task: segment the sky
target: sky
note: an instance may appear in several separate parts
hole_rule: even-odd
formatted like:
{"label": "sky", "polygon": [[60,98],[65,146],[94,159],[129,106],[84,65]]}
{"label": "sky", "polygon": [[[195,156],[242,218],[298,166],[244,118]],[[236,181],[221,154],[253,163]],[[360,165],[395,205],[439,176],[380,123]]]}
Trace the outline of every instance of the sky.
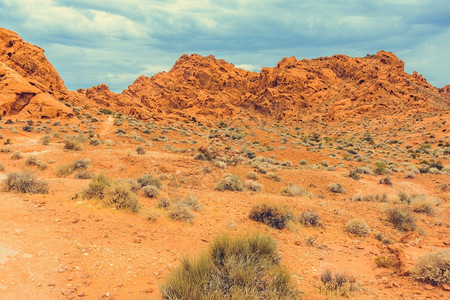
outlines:
{"label": "sky", "polygon": [[45,49],[45,55],[56,68],[70,90],[89,87],[105,83],[114,91],[119,92],[127,88],[140,75],[151,76],[162,71],[168,71],[182,54],[214,55],[247,70],[258,71],[263,67],[274,67],[283,57],[312,58],[342,54],[361,57],[367,54],[374,54],[380,50],[391,51],[404,61],[406,72],[418,71],[434,86],[440,87],[450,83],[450,0],[285,0],[166,0],[0,0],[0,26],[15,31],[26,41]]}

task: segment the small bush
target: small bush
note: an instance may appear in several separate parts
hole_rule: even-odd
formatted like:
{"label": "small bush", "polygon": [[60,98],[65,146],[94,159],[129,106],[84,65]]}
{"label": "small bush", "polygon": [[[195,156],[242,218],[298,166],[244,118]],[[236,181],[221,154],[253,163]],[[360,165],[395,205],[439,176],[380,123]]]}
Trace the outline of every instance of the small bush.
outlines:
{"label": "small bush", "polygon": [[392,185],[392,181],[390,176],[385,176],[387,177],[384,177],[380,179],[379,178],[379,183],[381,184]]}
{"label": "small bush", "polygon": [[70,150],[81,151],[83,148],[81,142],[74,139],[67,139],[65,140],[64,141],[64,149],[66,150]]}
{"label": "small bush", "polygon": [[262,190],[263,185],[255,181],[251,180],[246,180],[248,181],[245,181],[244,185],[246,189],[251,191],[258,192]]}
{"label": "small bush", "polygon": [[101,200],[105,197],[106,191],[106,190],[112,183],[112,182],[109,178],[102,174],[99,175],[95,176],[94,176],[91,181],[88,187],[84,189],[82,193],[82,197],[85,199],[97,199]]}
{"label": "small bush", "polygon": [[161,198],[159,199],[158,200],[156,206],[157,208],[168,209],[171,205],[171,203],[169,199],[165,198]]}
{"label": "small bush", "polygon": [[251,171],[246,174],[246,178],[252,180],[258,180],[258,177],[257,173],[256,173],[252,171]]}
{"label": "small bush", "polygon": [[39,168],[40,170],[44,170],[48,167],[47,163],[44,162],[40,160],[38,160],[36,156],[31,156],[26,159],[25,164],[28,166],[35,166]]}
{"label": "small bush", "polygon": [[5,171],[5,166],[4,165],[0,163],[0,171],[3,171],[1,172]]}
{"label": "small bush", "polygon": [[149,186],[154,186],[159,189],[161,189],[162,185],[161,180],[157,178],[152,175],[144,175],[144,176],[137,179],[137,182],[142,186],[140,187]]}
{"label": "small bush", "polygon": [[117,209],[128,209],[134,212],[139,212],[139,205],[138,200],[136,194],[132,192],[131,188],[128,182],[121,180],[113,182],[110,186],[109,185],[104,193],[104,197],[100,201],[107,206],[111,206]]}
{"label": "small bush", "polygon": [[422,281],[435,285],[450,284],[450,250],[440,250],[442,251],[433,252],[419,258],[415,264],[415,268],[413,272],[416,279]]}
{"label": "small bush", "polygon": [[73,164],[73,169],[76,170],[84,170],[88,168],[91,163],[91,160],[88,158],[85,159],[75,160]]}
{"label": "small bush", "polygon": [[356,290],[356,287],[352,283],[353,279],[344,273],[340,272],[333,273],[330,269],[326,269],[320,273],[320,277],[321,281],[321,285],[319,286],[319,290],[323,293],[331,296],[335,296],[333,295],[348,297],[351,292]]}
{"label": "small bush", "polygon": [[142,190],[145,196],[151,198],[157,197],[160,193],[159,189],[156,187],[152,185],[147,185],[142,188]]}
{"label": "small bush", "polygon": [[197,212],[201,211],[203,209],[203,205],[200,203],[196,197],[192,195],[188,195],[180,201],[177,204],[178,207],[187,207]]}
{"label": "small bush", "polygon": [[58,167],[56,171],[56,175],[59,177],[65,177],[69,175],[74,172],[73,164],[65,164],[58,166]]}
{"label": "small bush", "polygon": [[308,195],[308,191],[305,189],[301,188],[295,184],[291,183],[289,183],[289,185],[285,187],[281,190],[281,195],[290,197],[297,196],[303,196]]}
{"label": "small bush", "polygon": [[387,163],[383,161],[377,161],[375,164],[376,167],[375,168],[374,172],[378,175],[383,175],[387,173],[388,172]]}
{"label": "small bush", "polygon": [[138,146],[136,149],[137,154],[144,155],[146,152],[145,148],[142,146]]}
{"label": "small bush", "polygon": [[320,218],[317,212],[318,211],[304,211],[306,212],[302,212],[299,217],[299,222],[304,225],[313,227],[320,226]]}
{"label": "small bush", "polygon": [[268,173],[267,173],[266,177],[269,179],[271,179],[277,182],[281,182],[282,181],[280,177],[277,174],[270,172]]}
{"label": "small bush", "polygon": [[179,221],[185,221],[185,222],[189,221],[189,222],[193,220],[194,216],[188,207],[184,207],[176,206],[170,210],[168,215],[172,220]]}
{"label": "small bush", "polygon": [[362,179],[361,178],[361,177],[356,169],[352,169],[352,171],[351,169],[348,176],[353,179],[356,180]]}
{"label": "small bush", "polygon": [[385,214],[388,221],[394,225],[396,229],[404,231],[412,231],[416,229],[415,219],[414,218],[409,210],[405,208],[390,208],[385,211]]}
{"label": "small bush", "polygon": [[353,219],[346,224],[346,230],[350,233],[354,234],[358,236],[365,236],[369,234],[371,230],[370,229],[370,228],[363,220]]}
{"label": "small bush", "polygon": [[89,171],[85,170],[81,170],[76,173],[75,172],[74,178],[77,179],[90,179],[92,178],[92,174]]}
{"label": "small bush", "polygon": [[216,238],[210,246],[208,251],[195,260],[185,258],[182,262],[182,266],[175,270],[161,287],[162,299],[287,299],[297,299],[299,295],[289,273],[281,265],[276,240],[269,236],[263,235],[256,235],[232,237],[223,235]]}
{"label": "small bush", "polygon": [[7,178],[4,182],[6,190],[10,191],[14,191],[22,193],[45,194],[47,194],[49,191],[47,182],[43,180],[38,180],[34,174],[25,171],[20,173],[11,173],[7,174]]}
{"label": "small bush", "polygon": [[243,191],[244,189],[244,185],[239,177],[235,175],[227,173],[224,176],[218,183],[215,189],[221,191],[229,190],[230,191]]}
{"label": "small bush", "polygon": [[19,160],[19,159],[23,158],[23,156],[21,152],[17,151],[18,152],[13,153],[11,157],[11,159],[15,160]]}
{"label": "small bush", "polygon": [[392,258],[385,256],[379,256],[374,259],[374,262],[378,268],[389,268],[393,263],[393,262]]}
{"label": "small bush", "polygon": [[291,214],[288,208],[275,204],[267,202],[263,202],[254,205],[251,210],[249,214],[249,218],[255,221],[261,222],[278,229],[282,229],[286,227],[287,224],[290,219]]}
{"label": "small bush", "polygon": [[434,208],[438,205],[440,201],[437,199],[430,198],[425,196],[426,195],[422,195],[413,198],[410,203],[410,206],[413,211],[416,212],[424,213],[428,215],[434,215]]}
{"label": "small bush", "polygon": [[328,190],[335,193],[339,193],[346,194],[347,191],[346,190],[341,184],[337,183],[330,183],[327,188],[327,190]]}

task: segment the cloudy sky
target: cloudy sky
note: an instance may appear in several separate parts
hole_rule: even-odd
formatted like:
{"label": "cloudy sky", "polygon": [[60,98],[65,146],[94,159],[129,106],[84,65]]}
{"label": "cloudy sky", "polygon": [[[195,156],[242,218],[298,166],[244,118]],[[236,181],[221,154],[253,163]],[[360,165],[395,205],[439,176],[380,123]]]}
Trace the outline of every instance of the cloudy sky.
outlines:
{"label": "cloudy sky", "polygon": [[69,89],[86,88],[106,82],[114,92],[123,90],[142,74],[149,76],[164,70],[169,70],[177,59],[184,53],[212,54],[245,69],[257,71],[264,66],[274,67],[282,57],[295,56],[299,59],[344,54],[351,56],[363,56],[376,53],[380,49],[392,51],[406,63],[406,72],[411,73],[415,70],[424,75],[430,83],[438,87],[450,83],[450,0],[444,0],[280,0],[126,0],[0,0],[0,26],[16,31],[23,39],[44,48],[47,57],[59,72]]}

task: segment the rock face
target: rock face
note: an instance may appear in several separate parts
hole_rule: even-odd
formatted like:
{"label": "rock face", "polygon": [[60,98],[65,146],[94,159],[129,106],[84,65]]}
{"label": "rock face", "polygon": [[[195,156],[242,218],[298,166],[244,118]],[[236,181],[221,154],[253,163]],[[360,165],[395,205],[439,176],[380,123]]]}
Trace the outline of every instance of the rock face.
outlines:
{"label": "rock face", "polygon": [[447,98],[450,99],[450,84],[445,86],[440,89],[439,90],[439,91],[442,96]]}
{"label": "rock face", "polygon": [[0,114],[4,116],[8,115],[15,116],[22,118],[42,118],[69,117],[73,116],[73,112],[59,101],[67,100],[69,94],[62,80],[57,72],[45,57],[43,49],[25,42],[15,33],[6,29],[0,28]]}
{"label": "rock face", "polygon": [[231,64],[211,56],[204,57],[196,54],[182,56],[169,72],[162,72],[151,77],[141,76],[121,94],[115,94],[103,85],[84,91],[86,98],[115,110],[142,118],[160,118],[167,114],[173,114],[190,119],[195,119],[201,117],[217,119],[242,117],[255,118],[261,117],[295,121],[314,119],[330,121],[366,116],[371,117],[404,113],[444,110],[450,108],[450,101],[436,88],[432,86],[420,75],[415,72],[411,75],[404,72],[404,63],[390,52],[381,51],[374,55],[358,58],[339,55],[309,60],[298,60],[294,57],[284,58],[273,68],[263,68],[260,73],[246,71],[235,67]]}

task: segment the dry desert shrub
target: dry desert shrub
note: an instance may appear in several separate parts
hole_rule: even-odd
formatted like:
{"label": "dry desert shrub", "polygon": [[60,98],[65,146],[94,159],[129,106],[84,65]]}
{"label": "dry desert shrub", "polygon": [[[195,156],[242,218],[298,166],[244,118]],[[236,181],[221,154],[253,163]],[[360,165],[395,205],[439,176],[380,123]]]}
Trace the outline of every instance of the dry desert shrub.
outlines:
{"label": "dry desert shrub", "polygon": [[232,191],[243,191],[244,189],[244,185],[240,178],[238,176],[228,173],[224,175],[224,176],[218,183],[215,188],[216,190],[223,191],[227,190]]}
{"label": "dry desert shrub", "polygon": [[415,220],[410,210],[406,208],[400,208],[394,207],[396,208],[390,208],[386,209],[385,213],[387,221],[388,221],[393,224],[396,229],[404,231],[412,231],[416,229],[416,225]]}
{"label": "dry desert shrub", "polygon": [[282,229],[285,228],[291,217],[291,213],[287,207],[272,203],[268,202],[260,202],[262,203],[255,204],[252,208],[249,214],[249,218],[255,221],[261,222],[278,229]]}
{"label": "dry desert shrub", "polygon": [[0,171],[3,171],[1,172],[5,171],[5,167],[1,162],[0,165]]}
{"label": "dry desert shrub", "polygon": [[147,185],[142,188],[142,190],[145,196],[151,198],[157,197],[160,193],[160,190],[155,186],[151,185]]}
{"label": "dry desert shrub", "polygon": [[299,217],[299,222],[304,225],[307,226],[316,227],[321,225],[320,223],[320,219],[319,215],[316,210],[315,212],[314,210],[312,211],[306,211],[301,213]]}
{"label": "dry desert shrub", "polygon": [[301,188],[295,184],[291,183],[289,183],[289,185],[285,187],[281,190],[281,195],[290,197],[297,196],[304,196],[309,194],[307,190],[303,188]]}
{"label": "dry desert shrub", "polygon": [[430,215],[434,215],[434,211],[436,206],[440,205],[440,200],[435,198],[431,198],[424,195],[420,195],[420,196],[413,197],[413,198],[410,203],[410,208],[415,212],[426,213],[424,214]]}
{"label": "dry desert shrub", "polygon": [[21,193],[46,194],[49,192],[48,186],[48,182],[42,180],[38,180],[34,174],[25,171],[20,173],[11,173],[7,174],[7,177],[4,182],[5,189],[9,191],[15,191]]}
{"label": "dry desert shrub", "polygon": [[187,206],[177,206],[179,205],[175,206],[170,209],[168,214],[169,218],[170,218],[175,221],[182,221],[189,222],[193,220],[194,216],[194,215]]}
{"label": "dry desert shrub", "polygon": [[419,258],[415,265],[414,273],[414,277],[419,280],[435,285],[450,284],[450,250],[440,250],[442,251],[433,252]]}
{"label": "dry desert shrub", "polygon": [[374,259],[374,262],[378,268],[388,268],[393,264],[393,260],[391,257],[385,256],[379,256]]}
{"label": "dry desert shrub", "polygon": [[343,272],[333,272],[329,269],[326,269],[321,272],[320,276],[321,282],[319,286],[318,285],[319,292],[332,297],[338,296],[349,297],[350,293],[358,289],[354,283],[354,279],[349,276]]}
{"label": "dry desert shrub", "polygon": [[16,151],[16,152],[12,154],[11,159],[15,160],[19,160],[19,159],[23,158],[23,156],[21,152],[20,151]]}
{"label": "dry desert shrub", "polygon": [[356,219],[351,219],[346,225],[346,230],[350,233],[354,234],[358,236],[365,236],[369,234],[371,230],[369,226],[362,220]]}
{"label": "dry desert shrub", "polygon": [[255,191],[253,192],[258,192],[262,190],[263,185],[255,181],[251,180],[246,180],[244,184],[246,190]]}
{"label": "dry desert shrub", "polygon": [[257,173],[256,173],[252,171],[251,171],[246,174],[246,178],[252,180],[258,180],[258,177]]}
{"label": "dry desert shrub", "polygon": [[327,190],[328,190],[335,193],[339,193],[346,194],[347,191],[346,190],[341,184],[337,183],[330,183],[327,188]]}
{"label": "dry desert shrub", "polygon": [[137,181],[141,186],[142,187],[149,186],[153,186],[159,189],[163,188],[162,187],[162,183],[161,180],[157,178],[152,175],[145,175],[137,179]]}
{"label": "dry desert shrub", "polygon": [[75,139],[67,139],[63,141],[64,143],[64,149],[67,150],[71,150],[80,151],[83,149],[82,144],[81,142]]}
{"label": "dry desert shrub", "polygon": [[129,182],[125,180],[121,180],[113,181],[104,175],[100,174],[93,177],[88,187],[82,191],[82,195],[83,199],[94,199],[103,205],[114,207],[117,209],[128,209],[133,212],[139,212],[139,203],[136,194],[132,190]]}
{"label": "dry desert shrub", "polygon": [[194,211],[198,212],[202,210],[203,208],[203,206],[196,197],[192,195],[188,195],[177,203],[177,207],[186,207],[191,209]]}
{"label": "dry desert shrub", "polygon": [[248,236],[238,236],[234,237],[226,235],[219,236],[213,241],[208,250],[197,259],[183,258],[182,266],[175,270],[161,287],[162,299],[197,299],[201,300],[212,299],[297,299],[299,295],[288,271],[280,265],[280,258],[276,240],[270,236],[256,234]]}
{"label": "dry desert shrub", "polygon": [[142,146],[138,146],[136,149],[136,153],[142,155],[144,155],[146,152],[145,148]]}

